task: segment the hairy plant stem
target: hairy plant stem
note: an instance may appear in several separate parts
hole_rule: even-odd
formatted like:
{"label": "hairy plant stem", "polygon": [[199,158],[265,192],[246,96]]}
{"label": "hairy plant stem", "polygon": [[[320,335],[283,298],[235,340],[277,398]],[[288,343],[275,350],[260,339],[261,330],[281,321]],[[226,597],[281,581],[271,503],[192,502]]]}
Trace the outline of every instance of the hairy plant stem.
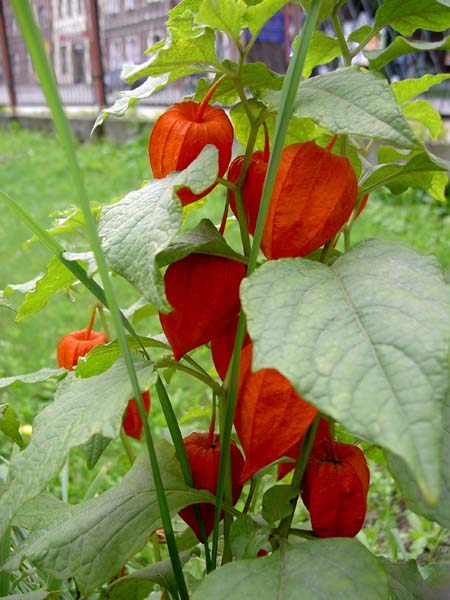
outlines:
{"label": "hairy plant stem", "polygon": [[137,376],[127,341],[121,313],[113,289],[105,259],[97,232],[95,220],[91,211],[87,193],[76,154],[72,134],[62,105],[57,86],[44,46],[40,31],[34,20],[32,8],[28,0],[12,0],[12,5],[19,25],[49,107],[67,159],[68,168],[72,178],[76,198],[83,214],[87,233],[94,254],[108,304],[134,395],[144,427],[145,438],[162,521],[175,577],[182,600],[187,600],[189,596],[177,548],[168,505],[152,435],[150,430]]}
{"label": "hairy plant stem", "polygon": [[[263,231],[278,168],[297,91],[309,46],[320,9],[321,0],[312,0],[310,8],[304,23],[300,42],[296,47],[283,84],[281,92],[280,109],[276,119],[272,150],[270,157],[257,220],[256,228],[249,260],[247,277],[255,270]],[[239,318],[234,348],[231,363],[231,373],[226,402],[226,412],[221,431],[221,451],[216,499],[212,552],[213,568],[217,562],[219,523],[224,493],[226,477],[229,461],[232,426],[236,407],[240,354],[245,335],[246,325],[246,319],[242,310]]]}
{"label": "hairy plant stem", "polygon": [[[320,415],[318,414],[315,418],[311,426],[305,436],[300,450],[299,455],[292,479],[291,485],[296,489],[300,490],[300,486],[306,469],[320,420]],[[298,496],[295,499],[291,500],[292,508],[291,514],[289,516],[282,519],[278,528],[279,535],[283,538],[287,538],[289,534],[298,500]]]}

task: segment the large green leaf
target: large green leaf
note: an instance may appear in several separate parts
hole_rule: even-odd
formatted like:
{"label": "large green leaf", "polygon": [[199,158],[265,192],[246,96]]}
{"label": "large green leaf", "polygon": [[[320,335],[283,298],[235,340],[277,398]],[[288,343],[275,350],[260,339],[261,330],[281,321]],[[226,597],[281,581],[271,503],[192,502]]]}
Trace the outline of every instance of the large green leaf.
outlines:
{"label": "large green leaf", "polygon": [[[113,438],[118,436],[122,420],[122,416],[128,401],[132,396],[132,390],[124,363],[120,360],[116,362],[110,370],[98,376],[87,379],[76,378],[72,372],[59,384],[54,402],[45,408],[36,418],[33,425],[33,433],[29,444],[23,451],[13,457],[10,464],[11,481],[8,490],[0,499],[0,537],[17,511],[23,503],[40,493],[48,482],[59,472],[70,448],[84,444],[96,433],[100,433],[106,437]],[[145,389],[153,382],[156,375],[153,370],[153,365],[146,360],[135,364],[141,388]]]}
{"label": "large green leaf", "polygon": [[45,367],[36,372],[28,374],[18,375],[2,378],[0,380],[0,388],[7,387],[17,382],[30,383],[37,383],[45,381],[50,378],[57,377],[65,373],[67,371],[63,368],[53,369],[47,368]]}
{"label": "large green leaf", "polygon": [[[346,67],[326,74],[311,78],[303,82],[299,89],[294,107],[294,114],[300,117],[308,117],[314,120],[317,124],[327,128],[335,133],[359,135],[381,140],[387,140],[394,144],[408,148],[415,148],[418,144],[410,127],[403,115],[386,80],[381,74],[374,72],[365,72],[356,67]],[[265,99],[270,108],[278,110],[280,102],[280,92],[267,92]]]}
{"label": "large green leaf", "polygon": [[450,27],[450,2],[446,0],[384,0],[376,12],[375,19],[375,24],[376,28],[381,29],[388,25],[403,35],[408,36],[412,35],[417,29],[421,28],[433,31],[444,31]]}
{"label": "large green leaf", "polygon": [[379,560],[386,571],[388,575],[389,586],[391,595],[391,600],[423,600],[425,590],[424,585],[424,581],[420,573],[414,560],[410,560],[406,562],[398,563],[394,563],[383,557],[379,557]]}
{"label": "large green leaf", "polygon": [[[119,571],[124,562],[145,545],[148,535],[161,525],[160,515],[156,492],[146,452],[142,452],[132,468],[118,484],[101,495],[76,506],[70,506],[48,525],[31,534],[21,549],[9,559],[5,566],[6,569],[15,569],[24,556],[53,576],[62,579],[75,577],[82,594],[93,590]],[[194,490],[186,486],[172,448],[165,442],[161,442],[158,449],[158,459],[169,508],[172,515],[188,504],[214,500],[208,492]]]}
{"label": "large green leaf", "polygon": [[439,463],[442,440],[442,406],[450,390],[448,355],[450,344],[450,290],[435,258],[422,256],[404,243],[388,241],[368,240],[357,245],[329,266],[300,258],[267,262],[241,285],[241,295],[250,335],[254,343],[253,369],[275,368],[289,379],[303,398],[346,426],[350,431],[400,456],[407,463],[429,504],[437,501],[440,483]]}
{"label": "large green leaf", "polygon": [[268,20],[285,5],[288,4],[288,0],[262,0],[258,2],[252,2],[250,3],[246,0],[249,5],[246,12],[245,17],[244,25],[249,28],[253,36],[256,36]]}
{"label": "large green leaf", "polygon": [[428,74],[416,79],[407,79],[391,83],[392,90],[398,102],[401,103],[411,99],[418,95],[427,91],[432,87],[440,84],[450,78],[450,74],[443,74],[433,75]]}
{"label": "large green leaf", "polygon": [[415,52],[419,52],[443,50],[450,50],[450,37],[447,37],[441,41],[435,42],[411,41],[398,36],[393,42],[386,47],[380,50],[365,51],[364,53],[369,61],[370,68],[378,70],[398,57]]}
{"label": "large green leaf", "polygon": [[259,550],[269,546],[269,537],[271,533],[271,527],[261,517],[247,514],[241,515],[233,521],[230,534],[230,543],[234,558],[237,560],[252,558],[256,558]]}
{"label": "large green leaf", "polygon": [[225,32],[236,44],[240,45],[240,32],[243,26],[244,17],[247,10],[247,5],[245,0],[203,0],[200,5],[198,13],[195,19],[196,23],[206,25],[212,28]]}
{"label": "large green leaf", "polygon": [[192,596],[192,600],[274,600],[321,600],[329,598],[335,600],[386,600],[389,596],[386,573],[377,560],[370,552],[354,539],[333,539],[314,540],[296,544],[289,544],[268,556],[231,563],[208,575]]}
{"label": "large green leaf", "polygon": [[156,262],[156,256],[167,248],[180,229],[182,218],[182,207],[175,190],[180,187],[189,186],[195,193],[199,193],[209,187],[216,179],[218,166],[218,152],[215,146],[207,145],[186,170],[173,173],[163,179],[151,181],[143,187],[126,195],[121,201],[102,209],[99,226],[99,233],[106,258],[109,267],[126,278],[141,293],[160,310],[168,312],[169,308],[165,297],[162,277]]}

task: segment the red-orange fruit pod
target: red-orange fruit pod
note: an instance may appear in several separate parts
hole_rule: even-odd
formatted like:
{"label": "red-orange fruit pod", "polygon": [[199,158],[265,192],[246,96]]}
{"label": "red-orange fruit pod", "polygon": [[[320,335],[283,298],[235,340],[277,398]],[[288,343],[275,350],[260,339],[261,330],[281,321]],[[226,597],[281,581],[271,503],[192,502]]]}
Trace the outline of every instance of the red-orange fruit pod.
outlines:
{"label": "red-orange fruit pod", "polygon": [[[217,87],[212,86],[201,103],[189,100],[175,104],[159,117],[154,125],[150,136],[148,149],[151,167],[155,178],[163,178],[172,172],[182,170],[188,167],[206,145],[211,144],[218,148],[218,177],[224,176],[231,159],[234,132],[231,121],[223,109],[210,106],[208,102]],[[200,194],[195,194],[187,188],[183,188],[177,192],[183,206],[191,203],[207,195],[217,185],[215,184]]]}
{"label": "red-orange fruit pod", "polygon": [[[331,439],[329,423],[326,419],[320,418],[318,427],[313,444],[315,446],[320,443],[325,439]],[[278,464],[277,471],[277,479],[279,480],[286,476],[291,471],[295,468],[296,464],[297,463],[289,462]],[[285,456],[289,457],[297,461],[304,439],[303,437],[286,452]]]}
{"label": "red-orange fruit pod", "polygon": [[366,460],[362,451],[357,446],[335,442],[331,440],[325,440],[313,448],[302,483],[302,498],[309,511],[313,531],[319,537],[353,537],[359,532],[363,525],[367,509],[367,497],[370,475]]}
{"label": "red-orange fruit pod", "polygon": [[240,311],[239,286],[246,272],[245,264],[231,259],[210,255],[194,253],[170,265],[165,273],[164,281],[167,300],[173,308],[172,313],[159,315],[162,327],[174,353],[174,357],[178,360],[187,352],[204,344],[219,336],[228,328]]}
{"label": "red-orange fruit pod", "polygon": [[79,358],[86,355],[93,348],[97,345],[107,343],[106,335],[101,332],[88,329],[81,330],[72,332],[62,337],[58,345],[57,352],[57,358],[58,366],[71,370],[76,366]]}
{"label": "red-orange fruit pod", "polygon": [[312,141],[288,146],[283,150],[264,230],[261,247],[266,257],[271,259],[306,256],[325,244],[337,233],[350,217],[356,203],[358,187],[356,175],[347,157],[332,154],[330,149],[321,147]]}
{"label": "red-orange fruit pod", "polygon": [[[195,489],[204,489],[215,495],[217,490],[220,456],[220,446],[219,435],[215,434],[194,432],[184,439],[184,443],[192,474]],[[230,449],[232,480],[232,493],[233,505],[237,502],[242,490],[241,475],[244,464],[244,460],[240,451],[236,444],[232,440]],[[213,529],[215,508],[213,504],[200,502],[199,507],[205,528],[207,538]],[[201,542],[200,526],[195,515],[194,507],[190,505],[180,511],[179,515],[191,528]]]}
{"label": "red-orange fruit pod", "polygon": [[252,345],[248,344],[242,351],[241,355],[237,403],[234,424],[246,458],[245,466],[242,476],[243,483],[259,470],[285,455],[289,449],[303,437],[317,414],[317,410],[298,395],[288,380],[274,369],[264,369],[255,373],[251,372],[252,352]]}
{"label": "red-orange fruit pod", "polygon": [[[128,402],[127,408],[123,422],[123,427],[127,435],[136,439],[141,439],[143,425],[136,399],[132,397]],[[150,409],[150,396],[149,391],[142,392],[142,397],[147,415]]]}

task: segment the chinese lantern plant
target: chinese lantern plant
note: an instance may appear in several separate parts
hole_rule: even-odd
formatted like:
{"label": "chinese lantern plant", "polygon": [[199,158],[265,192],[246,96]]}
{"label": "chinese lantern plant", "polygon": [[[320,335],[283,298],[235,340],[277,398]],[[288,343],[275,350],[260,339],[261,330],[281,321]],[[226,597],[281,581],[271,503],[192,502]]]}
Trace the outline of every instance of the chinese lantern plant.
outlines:
{"label": "chinese lantern plant", "polygon": [[[83,214],[101,278],[87,276],[80,257],[71,261],[41,228],[38,234],[72,272],[110,311],[119,339],[92,353],[92,376],[67,373],[51,405],[36,420],[30,445],[11,459],[11,479],[0,499],[0,528],[12,523],[23,504],[42,500],[39,495],[64,462],[70,449],[93,439],[118,437],[121,425],[129,436],[140,439],[144,427],[146,448],[120,482],[50,522],[31,526],[33,538],[6,563],[19,570],[23,557],[42,572],[75,580],[81,596],[99,592],[126,597],[130,580],[110,582],[126,563],[150,568],[164,588],[163,597],[222,600],[325,597],[384,599],[395,595],[391,582],[403,566],[384,562],[354,539],[363,525],[369,498],[369,470],[359,440],[380,448],[408,506],[445,527],[450,526],[448,448],[445,426],[449,385],[450,309],[448,286],[436,262],[402,244],[370,239],[352,247],[351,230],[370,193],[385,184],[393,189],[422,186],[435,194],[442,190],[442,176],[448,166],[431,155],[415,137],[406,118],[416,109],[409,100],[440,78],[392,85],[378,72],[401,45],[369,55],[369,70],[350,66],[353,59],[366,45],[365,33],[346,40],[341,23],[343,2],[303,2],[307,15],[285,79],[271,72],[265,64],[246,61],[261,29],[281,3],[183,0],[169,15],[167,38],[152,49],[149,62],[132,67],[133,75],[150,77],[146,83],[120,97],[111,113],[123,114],[124,104],[187,74],[212,73],[216,83],[199,82],[197,98],[175,103],[157,119],[149,135],[148,156],[155,179],[101,210],[97,233],[87,214]],[[115,302],[108,271],[124,277],[160,317],[141,321],[138,334]],[[370,40],[389,24],[404,36],[426,25],[415,7],[384,0],[375,14]],[[89,328],[61,339],[58,362],[69,370],[93,347],[107,340],[94,332]],[[200,565],[208,573],[191,585],[181,564],[187,555],[178,551],[190,536],[171,524],[177,514],[202,544]],[[321,51],[325,43],[318,28],[328,16],[336,32],[323,55],[342,55],[345,67],[316,77],[307,76],[320,52],[307,52],[310,42]],[[202,416],[218,403],[218,434],[213,420],[208,434],[189,422],[201,402],[193,386],[183,384],[173,393],[173,370],[202,382]],[[427,0],[423,9],[435,29],[450,27],[446,3]],[[395,161],[372,166],[367,157],[374,141],[390,145]],[[225,37],[234,48],[239,62],[217,59],[214,45]],[[300,496],[310,513],[312,532],[299,527],[294,511]],[[256,514],[263,494],[273,503],[268,524]],[[359,442],[353,445],[334,440],[334,422]],[[154,561],[133,559],[152,536]],[[193,223],[199,203],[210,218],[207,228]],[[165,432],[152,417],[160,406],[169,429]],[[414,592],[426,585],[410,563]],[[223,189],[223,203],[207,196],[216,185]],[[361,173],[357,175],[348,157],[353,154],[361,161]],[[153,383],[156,391],[149,420],[150,395],[145,392]],[[163,525],[164,545],[151,534]],[[275,483],[277,467],[280,478],[293,466],[289,479]],[[238,228],[242,250],[231,235]],[[168,577],[165,558],[172,560]],[[270,477],[274,488],[263,489]],[[293,463],[277,465],[289,456]],[[264,135],[264,148],[256,143]]]}

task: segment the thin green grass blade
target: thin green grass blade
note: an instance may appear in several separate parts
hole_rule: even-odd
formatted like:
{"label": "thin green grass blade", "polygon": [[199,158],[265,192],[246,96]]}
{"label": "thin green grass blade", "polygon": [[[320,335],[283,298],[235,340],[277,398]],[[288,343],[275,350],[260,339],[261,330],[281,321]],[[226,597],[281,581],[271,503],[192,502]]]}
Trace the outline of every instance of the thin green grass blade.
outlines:
{"label": "thin green grass blade", "polygon": [[189,597],[176,544],[168,507],[154,445],[132,358],[128,346],[119,307],[117,303],[98,235],[94,218],[90,209],[87,192],[75,152],[75,148],[69,124],[64,111],[54,76],[45,51],[41,34],[34,20],[33,13],[29,0],[11,0],[13,9],[49,107],[64,150],[79,206],[82,210],[90,243],[95,256],[102,283],[133,391],[144,427],[144,431],[163,524],[170,556],[180,595],[183,600]]}

